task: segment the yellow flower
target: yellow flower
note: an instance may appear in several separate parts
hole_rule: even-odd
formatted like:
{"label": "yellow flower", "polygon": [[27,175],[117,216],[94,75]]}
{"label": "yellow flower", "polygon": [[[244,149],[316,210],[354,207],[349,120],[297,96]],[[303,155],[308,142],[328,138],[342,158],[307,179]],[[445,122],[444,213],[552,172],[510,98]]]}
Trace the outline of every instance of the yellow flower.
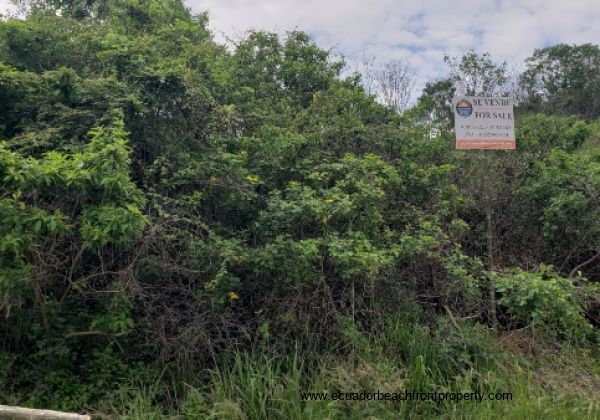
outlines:
{"label": "yellow flower", "polygon": [[217,179],[217,177],[213,175],[213,176],[210,177],[210,181],[213,182],[215,182]]}
{"label": "yellow flower", "polygon": [[334,199],[333,198],[329,198],[324,201],[329,204],[330,204],[334,202]]}
{"label": "yellow flower", "polygon": [[239,297],[234,291],[230,291],[228,294],[229,298],[231,301],[238,300],[239,298]]}
{"label": "yellow flower", "polygon": [[251,184],[258,184],[260,181],[258,176],[254,175],[249,175],[244,178]]}

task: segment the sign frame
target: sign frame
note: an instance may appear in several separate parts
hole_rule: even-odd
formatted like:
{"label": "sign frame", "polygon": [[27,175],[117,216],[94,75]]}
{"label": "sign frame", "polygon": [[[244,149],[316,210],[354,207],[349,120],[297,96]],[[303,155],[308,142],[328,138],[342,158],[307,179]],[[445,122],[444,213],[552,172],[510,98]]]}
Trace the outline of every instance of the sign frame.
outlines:
{"label": "sign frame", "polygon": [[451,100],[455,123],[456,150],[492,150],[505,149],[512,150],[516,149],[516,139],[514,125],[514,117],[513,100],[511,96],[506,97],[484,96],[456,96]]}

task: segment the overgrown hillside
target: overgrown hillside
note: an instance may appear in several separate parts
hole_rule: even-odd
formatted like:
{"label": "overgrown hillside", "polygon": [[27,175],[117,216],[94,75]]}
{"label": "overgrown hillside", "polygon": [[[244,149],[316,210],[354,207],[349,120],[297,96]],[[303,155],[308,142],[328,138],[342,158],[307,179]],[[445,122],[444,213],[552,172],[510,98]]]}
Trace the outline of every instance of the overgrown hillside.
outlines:
{"label": "overgrown hillside", "polygon": [[[254,31],[230,49],[213,41],[206,16],[192,16],[178,0],[80,1],[32,1],[26,18],[0,20],[0,403],[5,404],[146,418],[397,418],[597,418],[600,380],[600,51],[597,45],[551,47],[534,52],[520,80],[516,151],[489,151],[489,195],[482,184],[482,151],[455,151],[447,100],[457,91],[481,93],[469,77],[478,73],[504,87],[503,68],[472,52],[453,62],[449,78],[428,84],[416,105],[401,116],[364,92],[359,75],[342,78],[343,61],[315,45],[305,33],[274,34]],[[306,392],[405,392],[511,393],[510,401],[320,401]],[[493,210],[494,268],[488,268],[485,204]],[[442,134],[430,140],[432,126]]]}

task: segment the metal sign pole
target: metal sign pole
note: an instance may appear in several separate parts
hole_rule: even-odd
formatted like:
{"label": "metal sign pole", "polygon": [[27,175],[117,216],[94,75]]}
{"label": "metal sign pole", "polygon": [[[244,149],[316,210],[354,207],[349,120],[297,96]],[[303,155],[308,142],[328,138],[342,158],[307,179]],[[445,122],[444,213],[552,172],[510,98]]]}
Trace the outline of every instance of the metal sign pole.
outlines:
{"label": "metal sign pole", "polygon": [[488,265],[489,278],[488,279],[488,289],[490,302],[489,311],[489,320],[495,330],[497,326],[496,305],[496,298],[494,280],[493,236],[492,213],[491,192],[489,182],[489,169],[490,159],[489,154],[492,152],[488,150],[483,150],[483,175],[484,195],[487,230],[487,243]]}

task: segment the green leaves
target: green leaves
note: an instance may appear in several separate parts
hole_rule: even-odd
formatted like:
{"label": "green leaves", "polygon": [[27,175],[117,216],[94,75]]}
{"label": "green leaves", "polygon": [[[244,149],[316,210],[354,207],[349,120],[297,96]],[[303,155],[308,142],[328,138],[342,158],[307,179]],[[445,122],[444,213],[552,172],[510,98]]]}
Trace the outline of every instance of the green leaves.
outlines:
{"label": "green leaves", "polygon": [[527,95],[523,108],[552,114],[575,115],[590,119],[597,118],[600,114],[600,100],[598,99],[600,91],[600,49],[597,45],[589,44],[575,45],[559,44],[554,46],[535,50],[532,56],[527,59],[527,69],[520,77],[520,84]]}
{"label": "green leaves", "polygon": [[[204,369],[208,354],[216,360],[230,348],[252,348],[260,341],[274,353],[288,351],[288,344],[299,339],[303,349],[320,350],[329,343],[342,352],[340,320],[352,313],[356,332],[378,317],[396,316],[407,307],[427,305],[432,316],[444,307],[460,317],[483,320],[482,310],[487,304],[486,275],[479,257],[485,255],[478,155],[452,152],[453,136],[447,129],[436,139],[428,138],[429,123],[446,129],[453,115],[446,102],[455,91],[501,91],[505,81],[504,66],[472,52],[452,62],[452,77],[427,86],[416,108],[400,116],[365,93],[356,77],[340,77],[342,63],[320,48],[303,32],[276,34],[254,31],[230,49],[212,40],[205,15],[192,17],[179,0],[75,1],[42,2],[26,19],[0,21],[0,137],[7,141],[0,143],[0,310],[12,319],[2,325],[2,351],[15,357],[14,372],[35,371],[14,388],[22,395],[58,395],[61,403],[90,408],[98,391],[78,383],[89,377],[85,365],[98,374],[107,390],[120,381],[106,365],[134,365],[135,360],[160,366],[157,354],[194,372]],[[493,204],[497,266],[529,266],[542,260],[563,263],[562,272],[598,273],[594,260],[599,244],[597,123],[537,115],[517,120],[519,151],[494,153],[490,176],[496,194]],[[581,311],[583,289],[556,275],[507,270],[498,283],[507,326],[544,323],[563,334],[586,332]],[[114,343],[123,348],[118,355],[111,350]]]}
{"label": "green leaves", "polygon": [[561,149],[567,152],[571,153],[581,146],[592,133],[592,126],[573,116],[568,117],[552,116],[542,114],[526,115],[519,120],[516,129],[517,139],[519,146],[519,151],[524,152],[528,152],[539,156],[540,153],[547,152],[551,149]]}
{"label": "green leaves", "polygon": [[72,246],[80,246],[86,249],[102,247],[111,243],[124,249],[140,237],[149,220],[141,211],[144,201],[142,194],[129,178],[129,149],[127,145],[127,134],[123,128],[122,116],[118,113],[110,126],[93,130],[91,142],[83,148],[83,152],[67,154],[54,151],[46,154],[40,158],[24,157],[17,153],[8,151],[4,145],[0,143],[0,177],[4,180],[1,193],[12,198],[0,198],[0,263],[10,269],[20,269],[32,264],[36,254],[59,244],[61,239],[79,231],[80,239],[71,236]]}
{"label": "green leaves", "polygon": [[583,253],[593,251],[600,246],[600,206],[598,206],[598,195],[600,191],[600,153],[594,150],[590,151],[584,150],[571,154],[555,149],[543,160],[535,163],[535,175],[525,180],[523,187],[517,192],[517,196],[531,204],[541,233],[549,246],[555,249],[578,249]]}
{"label": "green leaves", "polygon": [[[572,340],[585,340],[593,329],[584,316],[584,307],[585,295],[574,285],[572,280],[561,277],[553,271],[552,267],[541,265],[539,272],[529,273],[519,269],[514,269],[499,277],[496,281],[497,289],[500,294],[499,304],[505,307],[514,318],[533,328],[539,329],[546,334],[558,334]],[[585,290],[585,286],[579,288]]]}
{"label": "green leaves", "polygon": [[373,277],[392,265],[394,261],[394,257],[389,249],[377,247],[370,241],[366,237],[364,233],[358,232],[350,232],[347,236],[341,237],[335,234],[328,237],[325,245],[329,256],[334,267],[339,276],[343,279],[358,279],[363,281]]}
{"label": "green leaves", "polygon": [[111,299],[109,299],[104,312],[99,314],[93,318],[88,330],[108,334],[126,334],[133,328],[134,322],[130,315],[132,304],[129,298],[121,291],[116,290]]}
{"label": "green leaves", "polygon": [[506,67],[506,62],[498,63],[494,62],[490,54],[486,52],[480,55],[470,50],[460,58],[445,56],[444,61],[451,67],[451,78],[457,90],[460,94],[471,96],[482,95],[497,95],[502,94],[508,79]]}
{"label": "green leaves", "polygon": [[120,247],[125,247],[129,245],[139,237],[149,220],[136,207],[130,204],[123,207],[118,207],[112,204],[107,205],[94,206],[84,209],[81,218],[81,225],[80,232],[84,242],[83,246],[87,248],[93,248],[105,246],[110,242]]}
{"label": "green leaves", "polygon": [[36,239],[44,235],[55,235],[59,236],[64,235],[69,231],[69,227],[66,223],[66,218],[58,209],[51,214],[37,207],[26,207],[25,202],[19,200],[3,199],[0,202],[0,231],[2,238],[0,241],[0,255],[5,252],[20,257],[24,254],[26,250],[34,245]]}

